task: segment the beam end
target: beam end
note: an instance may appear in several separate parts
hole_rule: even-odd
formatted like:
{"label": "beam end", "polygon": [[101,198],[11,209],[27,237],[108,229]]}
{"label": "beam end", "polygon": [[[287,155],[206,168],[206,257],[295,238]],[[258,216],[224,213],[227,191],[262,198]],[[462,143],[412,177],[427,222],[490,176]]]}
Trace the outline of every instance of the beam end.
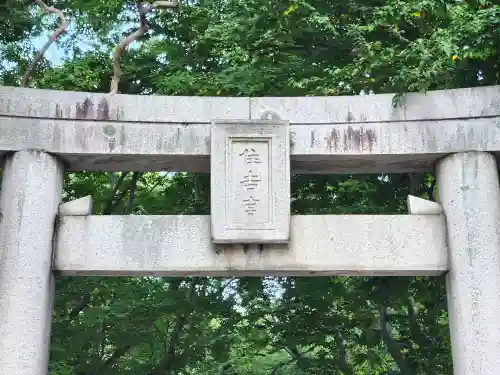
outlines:
{"label": "beam end", "polygon": [[92,214],[92,196],[84,196],[86,197],[79,198],[72,201],[63,203],[59,205],[59,215],[64,216],[87,216]]}
{"label": "beam end", "polygon": [[408,211],[412,215],[439,215],[443,213],[443,208],[439,203],[431,201],[425,199],[410,195],[408,195],[407,200]]}

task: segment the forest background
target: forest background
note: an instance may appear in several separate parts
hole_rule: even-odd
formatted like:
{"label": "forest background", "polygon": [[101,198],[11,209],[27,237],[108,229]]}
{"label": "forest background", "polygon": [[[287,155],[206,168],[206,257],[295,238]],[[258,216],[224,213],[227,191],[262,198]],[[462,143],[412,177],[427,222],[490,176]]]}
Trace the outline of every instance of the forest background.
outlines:
{"label": "forest background", "polygon": [[[419,374],[452,375],[452,368],[444,281],[442,277],[186,278],[137,277],[133,278],[65,277],[57,278],[57,295],[53,315],[50,373],[54,375],[360,375]],[[267,96],[355,95],[377,93],[396,93],[499,84],[500,5],[482,0],[183,0],[178,9],[158,9],[146,15],[149,31],[123,55],[120,93],[139,95]],[[112,55],[117,43],[140,26],[136,2],[119,0],[61,0],[46,3],[64,11],[69,25],[36,68],[27,85],[36,88],[109,93],[113,73]],[[209,214],[208,175],[187,173],[70,173],[65,178],[64,200],[90,195],[94,196],[94,214]],[[292,175],[293,214],[406,213],[405,197],[410,193],[432,200],[436,199],[435,178],[430,172],[395,175]],[[46,13],[32,1],[0,0],[0,85],[17,86],[38,49],[58,24],[57,16]]]}

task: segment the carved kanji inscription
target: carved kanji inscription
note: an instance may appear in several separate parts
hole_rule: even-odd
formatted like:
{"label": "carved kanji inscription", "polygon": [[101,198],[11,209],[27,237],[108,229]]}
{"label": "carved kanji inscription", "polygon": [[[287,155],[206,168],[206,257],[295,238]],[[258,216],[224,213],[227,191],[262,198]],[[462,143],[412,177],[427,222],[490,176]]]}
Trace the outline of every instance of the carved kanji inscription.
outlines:
{"label": "carved kanji inscription", "polygon": [[259,201],[260,200],[253,197],[254,196],[249,196],[249,198],[245,199],[242,201],[246,215],[251,216],[253,216],[257,211],[259,207],[258,205]]}
{"label": "carved kanji inscription", "polygon": [[229,158],[227,178],[230,183],[227,203],[229,207],[235,207],[241,206],[240,210],[231,209],[231,214],[226,216],[231,220],[231,224],[242,225],[250,227],[252,223],[267,224],[272,225],[273,218],[272,185],[272,178],[270,175],[270,170],[272,142],[272,137],[260,137],[254,140],[249,138],[233,137],[229,137]]}
{"label": "carved kanji inscription", "polygon": [[251,170],[248,171],[248,172],[243,178],[240,182],[244,187],[247,190],[255,190],[259,185],[259,183],[263,180],[260,178],[260,174]]}
{"label": "carved kanji inscription", "polygon": [[236,121],[234,122],[214,122],[212,126],[211,171],[211,205],[212,237],[214,242],[227,243],[264,243],[287,242],[289,237],[290,205],[290,187],[288,123],[284,122]]}
{"label": "carved kanji inscription", "polygon": [[245,164],[260,164],[261,162],[261,158],[258,152],[257,152],[255,148],[245,148],[241,154],[239,154],[239,156],[243,156]]}

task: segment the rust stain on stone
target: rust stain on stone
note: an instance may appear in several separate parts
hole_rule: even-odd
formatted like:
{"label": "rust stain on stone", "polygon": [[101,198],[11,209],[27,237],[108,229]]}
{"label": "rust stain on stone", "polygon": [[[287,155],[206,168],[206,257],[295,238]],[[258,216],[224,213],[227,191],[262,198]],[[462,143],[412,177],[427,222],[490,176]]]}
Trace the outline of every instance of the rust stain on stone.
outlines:
{"label": "rust stain on stone", "polygon": [[116,146],[116,139],[117,138],[113,137],[108,140],[108,144],[110,152],[113,152]]}
{"label": "rust stain on stone", "polygon": [[372,152],[373,146],[377,140],[374,132],[371,128],[366,130],[362,127],[355,129],[351,126],[347,126],[349,127],[344,131],[343,142],[343,147],[344,151],[353,150],[357,150],[361,151],[367,148]]}
{"label": "rust stain on stone", "polygon": [[336,129],[332,129],[330,135],[325,138],[329,151],[336,150],[337,150],[338,147],[339,135],[338,131]]}
{"label": "rust stain on stone", "polygon": [[156,151],[158,152],[162,152],[164,147],[163,148],[164,143],[162,139],[160,138],[159,137],[156,141]]}
{"label": "rust stain on stone", "polygon": [[115,127],[110,124],[108,124],[104,126],[102,130],[103,134],[107,140],[108,142],[109,149],[112,153],[116,147],[116,135],[117,131]]}
{"label": "rust stain on stone", "polygon": [[180,144],[181,135],[181,131],[180,128],[177,128],[175,140],[176,144],[176,146],[179,146]]}
{"label": "rust stain on stone", "polygon": [[368,142],[369,150],[372,151],[373,149],[373,147],[377,140],[375,132],[371,129],[367,129],[366,132],[366,134]]}
{"label": "rust stain on stone", "polygon": [[10,98],[7,98],[6,101],[4,97],[2,98],[0,98],[0,107],[8,114],[12,112],[12,102]]}
{"label": "rust stain on stone", "polygon": [[120,137],[119,142],[120,146],[124,146],[126,141],[126,137],[125,128],[123,125],[121,128],[120,135]]}
{"label": "rust stain on stone", "polygon": [[93,104],[89,98],[86,98],[83,103],[76,102],[76,118],[78,119],[82,119],[93,118],[94,114],[94,111]]}
{"label": "rust stain on stone", "polygon": [[109,120],[110,118],[110,111],[108,102],[106,98],[102,98],[99,103],[98,105],[97,112],[97,119],[100,120]]}
{"label": "rust stain on stone", "polygon": [[81,128],[77,128],[76,137],[76,139],[78,143],[82,150],[87,150],[89,145],[89,142],[92,137],[93,130],[91,128],[79,127]]}
{"label": "rust stain on stone", "polygon": [[210,136],[204,136],[205,149],[208,150],[212,149],[211,148],[211,140]]}
{"label": "rust stain on stone", "polygon": [[[61,145],[63,141],[63,133],[61,127],[57,126],[54,127],[53,140],[53,144],[57,146]],[[62,109],[61,111],[61,118],[62,116]],[[57,115],[57,111],[56,109],[56,113]]]}
{"label": "rust stain on stone", "polygon": [[104,135],[108,138],[110,137],[114,137],[116,133],[116,129],[113,125],[109,124],[108,124],[103,127],[103,131]]}
{"label": "rust stain on stone", "polygon": [[59,103],[57,105],[56,103],[55,112],[55,117],[58,118],[62,118],[63,116],[63,111]]}
{"label": "rust stain on stone", "polygon": [[116,120],[118,121],[124,118],[124,112],[123,108],[119,107],[117,107],[116,112]]}

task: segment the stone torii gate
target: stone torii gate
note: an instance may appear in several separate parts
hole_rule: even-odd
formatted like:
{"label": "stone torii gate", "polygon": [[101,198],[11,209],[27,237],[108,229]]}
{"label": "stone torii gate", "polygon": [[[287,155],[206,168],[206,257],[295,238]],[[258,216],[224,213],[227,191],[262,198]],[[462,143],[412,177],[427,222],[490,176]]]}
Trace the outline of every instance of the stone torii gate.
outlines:
{"label": "stone torii gate", "polygon": [[[53,271],[63,275],[141,276],[320,275],[447,275],[447,290],[454,370],[456,375],[494,375],[500,368],[500,193],[496,157],[500,150],[500,86],[405,95],[401,107],[392,107],[392,95],[337,97],[266,98],[175,97],[112,95],[0,87],[0,153],[4,160],[0,205],[0,373],[7,375],[46,375],[54,284]],[[60,205],[64,171],[174,171],[211,172],[212,216],[91,216],[89,197]],[[290,215],[290,173],[365,173],[427,171],[436,170],[438,180],[439,204],[409,196],[410,215]]]}

